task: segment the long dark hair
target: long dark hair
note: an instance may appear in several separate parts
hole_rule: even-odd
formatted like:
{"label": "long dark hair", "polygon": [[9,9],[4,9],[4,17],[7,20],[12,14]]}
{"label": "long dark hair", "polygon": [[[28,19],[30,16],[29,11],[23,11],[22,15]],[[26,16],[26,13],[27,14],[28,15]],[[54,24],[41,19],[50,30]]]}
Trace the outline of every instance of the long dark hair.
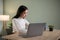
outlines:
{"label": "long dark hair", "polygon": [[24,13],[24,11],[29,9],[25,6],[23,5],[22,5],[20,6],[19,7],[17,11],[17,14],[12,18],[19,18],[21,15],[23,11]]}

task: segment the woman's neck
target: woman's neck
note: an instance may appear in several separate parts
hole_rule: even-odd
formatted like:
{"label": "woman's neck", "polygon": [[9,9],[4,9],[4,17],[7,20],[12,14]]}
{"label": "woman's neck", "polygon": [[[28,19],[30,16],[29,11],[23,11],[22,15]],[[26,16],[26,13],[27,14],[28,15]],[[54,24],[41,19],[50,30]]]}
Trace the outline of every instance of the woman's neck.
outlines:
{"label": "woman's neck", "polygon": [[19,17],[19,18],[24,19],[23,17]]}

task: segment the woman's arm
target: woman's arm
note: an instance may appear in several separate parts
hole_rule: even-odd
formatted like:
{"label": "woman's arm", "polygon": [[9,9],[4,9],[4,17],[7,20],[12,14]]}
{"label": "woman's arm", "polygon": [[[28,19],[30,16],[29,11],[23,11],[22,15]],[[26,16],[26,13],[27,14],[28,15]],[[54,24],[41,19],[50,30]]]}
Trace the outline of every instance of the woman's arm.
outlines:
{"label": "woman's arm", "polygon": [[28,29],[29,23],[25,18],[25,23],[26,29]]}
{"label": "woman's arm", "polygon": [[21,21],[19,24],[19,21],[15,20],[12,20],[13,26],[13,32],[16,33],[16,32],[20,34],[23,34],[27,32],[27,30],[23,29],[22,30],[23,25],[21,25]]}
{"label": "woman's arm", "polygon": [[15,25],[16,20],[15,22],[14,20],[13,18],[12,23],[13,33],[18,33],[18,31],[16,27],[16,23]]}

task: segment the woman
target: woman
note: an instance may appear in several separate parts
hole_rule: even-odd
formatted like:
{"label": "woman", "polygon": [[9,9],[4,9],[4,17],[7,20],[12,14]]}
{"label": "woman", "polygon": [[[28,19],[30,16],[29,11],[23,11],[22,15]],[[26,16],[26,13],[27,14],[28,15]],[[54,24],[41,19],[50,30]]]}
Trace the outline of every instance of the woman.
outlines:
{"label": "woman", "polygon": [[27,32],[27,28],[29,24],[29,22],[24,18],[26,17],[28,12],[28,8],[26,6],[22,5],[18,8],[17,13],[13,18],[12,21],[13,29],[13,33],[19,33],[20,35],[28,33]]}

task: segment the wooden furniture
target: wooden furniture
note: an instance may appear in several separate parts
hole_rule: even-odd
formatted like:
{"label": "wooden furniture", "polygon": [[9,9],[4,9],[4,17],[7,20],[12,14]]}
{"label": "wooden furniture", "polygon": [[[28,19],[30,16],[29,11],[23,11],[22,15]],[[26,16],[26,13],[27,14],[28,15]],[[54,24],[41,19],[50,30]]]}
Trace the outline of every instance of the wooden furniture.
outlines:
{"label": "wooden furniture", "polygon": [[48,31],[44,31],[42,36],[38,36],[29,38],[23,38],[19,36],[18,37],[18,33],[10,35],[3,36],[2,38],[8,39],[11,40],[58,40],[58,38],[60,35],[60,30],[56,30],[52,31],[51,32],[47,30]]}

